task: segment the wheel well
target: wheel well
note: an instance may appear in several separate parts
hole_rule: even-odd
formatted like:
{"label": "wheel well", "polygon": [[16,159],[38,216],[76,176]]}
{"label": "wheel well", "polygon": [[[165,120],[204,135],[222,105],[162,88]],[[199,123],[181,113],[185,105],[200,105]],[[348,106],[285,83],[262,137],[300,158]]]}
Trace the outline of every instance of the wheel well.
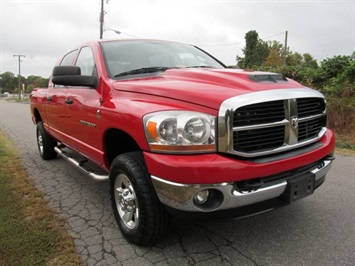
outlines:
{"label": "wheel well", "polygon": [[42,121],[41,115],[40,114],[38,110],[39,109],[34,109],[34,113],[33,111],[34,115],[34,116],[36,123],[37,123],[41,121]]}
{"label": "wheel well", "polygon": [[110,166],[115,157],[119,155],[124,153],[136,151],[140,151],[141,150],[139,146],[136,142],[130,135],[123,131],[116,129],[110,129],[105,133],[104,140],[104,148],[106,160],[109,166]]}

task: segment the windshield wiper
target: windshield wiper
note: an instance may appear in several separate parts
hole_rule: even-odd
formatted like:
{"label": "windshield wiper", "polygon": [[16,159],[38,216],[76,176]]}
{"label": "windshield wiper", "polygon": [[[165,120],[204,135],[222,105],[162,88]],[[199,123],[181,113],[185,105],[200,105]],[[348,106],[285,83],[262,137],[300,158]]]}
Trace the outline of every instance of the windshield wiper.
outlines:
{"label": "windshield wiper", "polygon": [[142,68],[131,70],[124,72],[118,74],[113,77],[119,77],[138,74],[152,73],[161,71],[165,71],[172,68],[173,67],[144,67],[146,68]]}

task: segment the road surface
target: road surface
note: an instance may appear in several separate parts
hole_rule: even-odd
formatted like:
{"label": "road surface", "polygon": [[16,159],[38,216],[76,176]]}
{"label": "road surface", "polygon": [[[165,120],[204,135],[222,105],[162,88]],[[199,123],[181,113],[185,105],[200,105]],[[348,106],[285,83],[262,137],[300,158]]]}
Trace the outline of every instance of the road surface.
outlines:
{"label": "road surface", "polygon": [[38,189],[44,194],[49,206],[57,210],[67,221],[69,230],[75,239],[76,250],[81,256],[86,265],[313,265],[355,265],[355,157],[337,155],[333,167],[324,184],[311,196],[279,210],[246,219],[207,223],[188,223],[173,218],[167,237],[153,247],[144,248],[129,244],[120,233],[113,216],[109,198],[108,182],[96,183],[60,158],[52,161],[43,161],[38,154],[35,138],[35,127],[31,122],[29,104],[7,102],[0,99],[0,129],[13,141],[20,152],[23,165]]}

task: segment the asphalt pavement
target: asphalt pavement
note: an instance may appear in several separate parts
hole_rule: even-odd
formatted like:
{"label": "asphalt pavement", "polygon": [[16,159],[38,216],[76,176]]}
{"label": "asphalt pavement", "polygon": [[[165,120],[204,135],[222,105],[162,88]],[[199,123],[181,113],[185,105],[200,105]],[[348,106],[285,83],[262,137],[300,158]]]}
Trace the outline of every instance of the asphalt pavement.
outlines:
{"label": "asphalt pavement", "polygon": [[284,208],[260,215],[244,219],[201,223],[189,222],[173,219],[167,236],[153,247],[147,248],[138,247],[127,242],[120,233],[113,216],[110,203],[108,182],[95,182],[70,165],[64,159],[58,158],[52,161],[43,161],[39,156],[36,144],[35,127],[31,121],[29,104],[15,103],[0,100],[0,128],[13,142],[20,152],[24,168],[39,190],[44,194],[49,206],[57,210],[59,214],[67,220],[67,227],[74,239],[77,251],[86,265],[314,265],[355,265],[355,157],[337,154],[336,159],[326,181],[313,195]]}

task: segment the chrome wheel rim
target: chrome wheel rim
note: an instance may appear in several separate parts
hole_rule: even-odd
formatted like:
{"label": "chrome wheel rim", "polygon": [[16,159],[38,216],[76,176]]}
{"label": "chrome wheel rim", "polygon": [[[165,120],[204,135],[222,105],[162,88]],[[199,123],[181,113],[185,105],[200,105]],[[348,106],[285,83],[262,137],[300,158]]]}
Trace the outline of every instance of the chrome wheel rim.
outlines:
{"label": "chrome wheel rim", "polygon": [[139,214],[138,201],[133,186],[128,178],[125,174],[121,173],[116,178],[114,186],[114,193],[117,210],[120,217],[125,226],[130,229],[134,229],[138,226],[139,220]]}
{"label": "chrome wheel rim", "polygon": [[38,130],[37,135],[37,142],[40,154],[43,154],[43,138],[40,132]]}

